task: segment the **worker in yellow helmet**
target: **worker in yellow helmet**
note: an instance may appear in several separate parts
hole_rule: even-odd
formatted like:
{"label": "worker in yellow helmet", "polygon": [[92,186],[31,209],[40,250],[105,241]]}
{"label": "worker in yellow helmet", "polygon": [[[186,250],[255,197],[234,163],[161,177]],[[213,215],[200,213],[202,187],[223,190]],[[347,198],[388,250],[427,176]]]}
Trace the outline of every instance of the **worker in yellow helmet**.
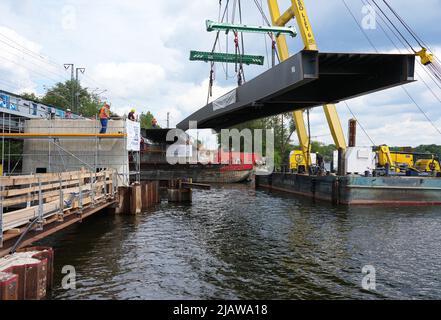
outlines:
{"label": "worker in yellow helmet", "polygon": [[135,113],[136,111],[135,109],[131,109],[130,113],[128,115],[128,120],[135,121],[136,121]]}

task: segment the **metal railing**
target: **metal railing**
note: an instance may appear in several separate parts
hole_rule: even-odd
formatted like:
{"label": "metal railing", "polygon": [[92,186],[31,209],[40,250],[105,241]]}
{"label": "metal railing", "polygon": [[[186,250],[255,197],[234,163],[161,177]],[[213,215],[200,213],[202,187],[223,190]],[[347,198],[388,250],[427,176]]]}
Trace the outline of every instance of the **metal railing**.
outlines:
{"label": "metal railing", "polygon": [[[0,90],[0,112],[22,117],[27,118],[45,118],[50,117],[52,113],[57,118],[66,118],[66,112],[60,108],[52,106],[44,105],[44,104],[28,100],[21,97],[2,90]],[[73,118],[78,119],[82,117],[76,115],[72,115]]]}
{"label": "metal railing", "polygon": [[100,172],[83,171],[52,174],[41,174],[26,176],[0,177],[0,249],[3,245],[4,232],[14,229],[36,224],[38,231],[42,231],[45,223],[55,215],[57,221],[63,221],[67,209],[81,217],[86,208],[95,208],[98,203],[116,199],[118,187],[118,173],[114,170],[107,170]]}

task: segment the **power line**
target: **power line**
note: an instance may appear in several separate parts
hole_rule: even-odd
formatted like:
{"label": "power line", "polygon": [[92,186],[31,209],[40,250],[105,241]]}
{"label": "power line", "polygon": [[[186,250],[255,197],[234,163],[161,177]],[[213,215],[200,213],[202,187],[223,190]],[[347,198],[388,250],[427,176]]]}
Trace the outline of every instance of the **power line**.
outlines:
{"label": "power line", "polygon": [[38,71],[32,69],[13,60],[6,58],[2,56],[0,56],[0,59],[2,59],[11,63],[19,66],[20,67],[24,68],[36,74],[40,75],[40,76],[55,82],[58,82],[58,80],[54,80],[54,79],[47,76],[48,75],[43,74]]}
{"label": "power line", "polygon": [[[34,55],[30,54],[22,49],[16,47],[1,39],[0,38],[0,42],[5,44],[6,45],[23,54],[25,54],[40,63],[44,63],[46,66],[50,66],[50,68],[54,68],[54,65],[49,63],[41,58]],[[43,65],[38,65],[42,68],[47,72],[55,75],[58,77],[64,78],[66,76],[62,73],[56,73],[50,70],[45,68]],[[10,54],[18,57],[24,59],[24,58],[13,52],[9,50],[2,50],[9,53],[11,53]]]}
{"label": "power line", "polygon": [[[7,40],[16,45],[16,46],[12,45],[1,39],[0,41],[20,52],[29,56],[36,60],[46,64],[54,66],[58,68],[62,68],[62,64],[58,62],[53,58],[49,56],[44,56],[27,48],[16,41],[5,35],[0,32],[0,36]],[[30,68],[29,67],[16,62],[12,60],[6,58],[0,57],[1,58],[12,63],[24,68],[36,74],[54,82],[58,82],[58,81],[40,72]],[[48,72],[61,78],[64,80],[67,80],[67,75],[63,76],[50,71],[45,69],[45,72]],[[104,88],[101,84],[91,77],[86,75],[86,78]],[[125,97],[112,95],[128,103],[130,103]]]}
{"label": "power line", "polygon": [[6,39],[20,47],[24,49],[23,50],[28,52],[28,54],[35,56],[35,57],[47,62],[48,63],[58,67],[61,65],[58,63],[53,62],[46,58],[42,55],[33,51],[10,38],[1,33],[0,32],[0,36]]}
{"label": "power line", "polygon": [[[57,73],[47,68],[42,65],[25,59],[17,54],[7,50],[2,51],[9,54],[13,57],[16,57],[25,63],[26,63],[26,68],[30,68],[28,66],[29,63],[30,65],[37,67],[35,68],[41,72],[43,72],[47,75],[54,76],[60,79],[65,79],[65,75],[61,75],[60,73]],[[25,66],[25,64],[22,65]]]}

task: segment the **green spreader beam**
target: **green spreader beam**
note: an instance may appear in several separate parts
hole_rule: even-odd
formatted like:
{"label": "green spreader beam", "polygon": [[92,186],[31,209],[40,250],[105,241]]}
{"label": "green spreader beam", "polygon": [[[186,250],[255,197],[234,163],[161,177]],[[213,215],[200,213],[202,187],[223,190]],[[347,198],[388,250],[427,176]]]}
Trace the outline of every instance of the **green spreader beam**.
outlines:
{"label": "green spreader beam", "polygon": [[227,33],[230,31],[240,32],[255,33],[272,33],[278,36],[282,34],[284,35],[288,35],[292,37],[297,37],[297,32],[295,27],[290,27],[268,26],[250,26],[241,24],[221,23],[216,22],[209,20],[206,21],[207,31],[211,32],[214,31],[224,31]]}
{"label": "green spreader beam", "polygon": [[190,61],[218,62],[229,63],[240,63],[248,65],[264,65],[264,56],[246,55],[241,55],[222,53],[218,53],[195,51],[190,51]]}

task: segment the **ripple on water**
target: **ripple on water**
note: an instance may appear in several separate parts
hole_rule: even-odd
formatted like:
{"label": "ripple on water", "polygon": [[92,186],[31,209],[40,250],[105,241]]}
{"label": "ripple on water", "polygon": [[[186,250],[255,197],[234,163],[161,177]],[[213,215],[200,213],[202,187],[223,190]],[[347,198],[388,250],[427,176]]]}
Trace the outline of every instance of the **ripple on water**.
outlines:
{"label": "ripple on water", "polygon": [[[54,299],[299,299],[310,299],[441,298],[441,290],[437,276],[441,262],[441,217],[437,208],[406,208],[336,207],[290,196],[255,191],[245,186],[222,186],[210,191],[195,191],[193,206],[163,204],[155,211],[137,217],[125,216],[98,216],[45,240],[42,244],[53,246],[56,250]],[[362,268],[366,264],[375,266],[377,273],[377,295],[361,290]],[[64,291],[60,286],[62,277],[61,268],[65,265],[75,266],[77,273],[77,290]]]}

